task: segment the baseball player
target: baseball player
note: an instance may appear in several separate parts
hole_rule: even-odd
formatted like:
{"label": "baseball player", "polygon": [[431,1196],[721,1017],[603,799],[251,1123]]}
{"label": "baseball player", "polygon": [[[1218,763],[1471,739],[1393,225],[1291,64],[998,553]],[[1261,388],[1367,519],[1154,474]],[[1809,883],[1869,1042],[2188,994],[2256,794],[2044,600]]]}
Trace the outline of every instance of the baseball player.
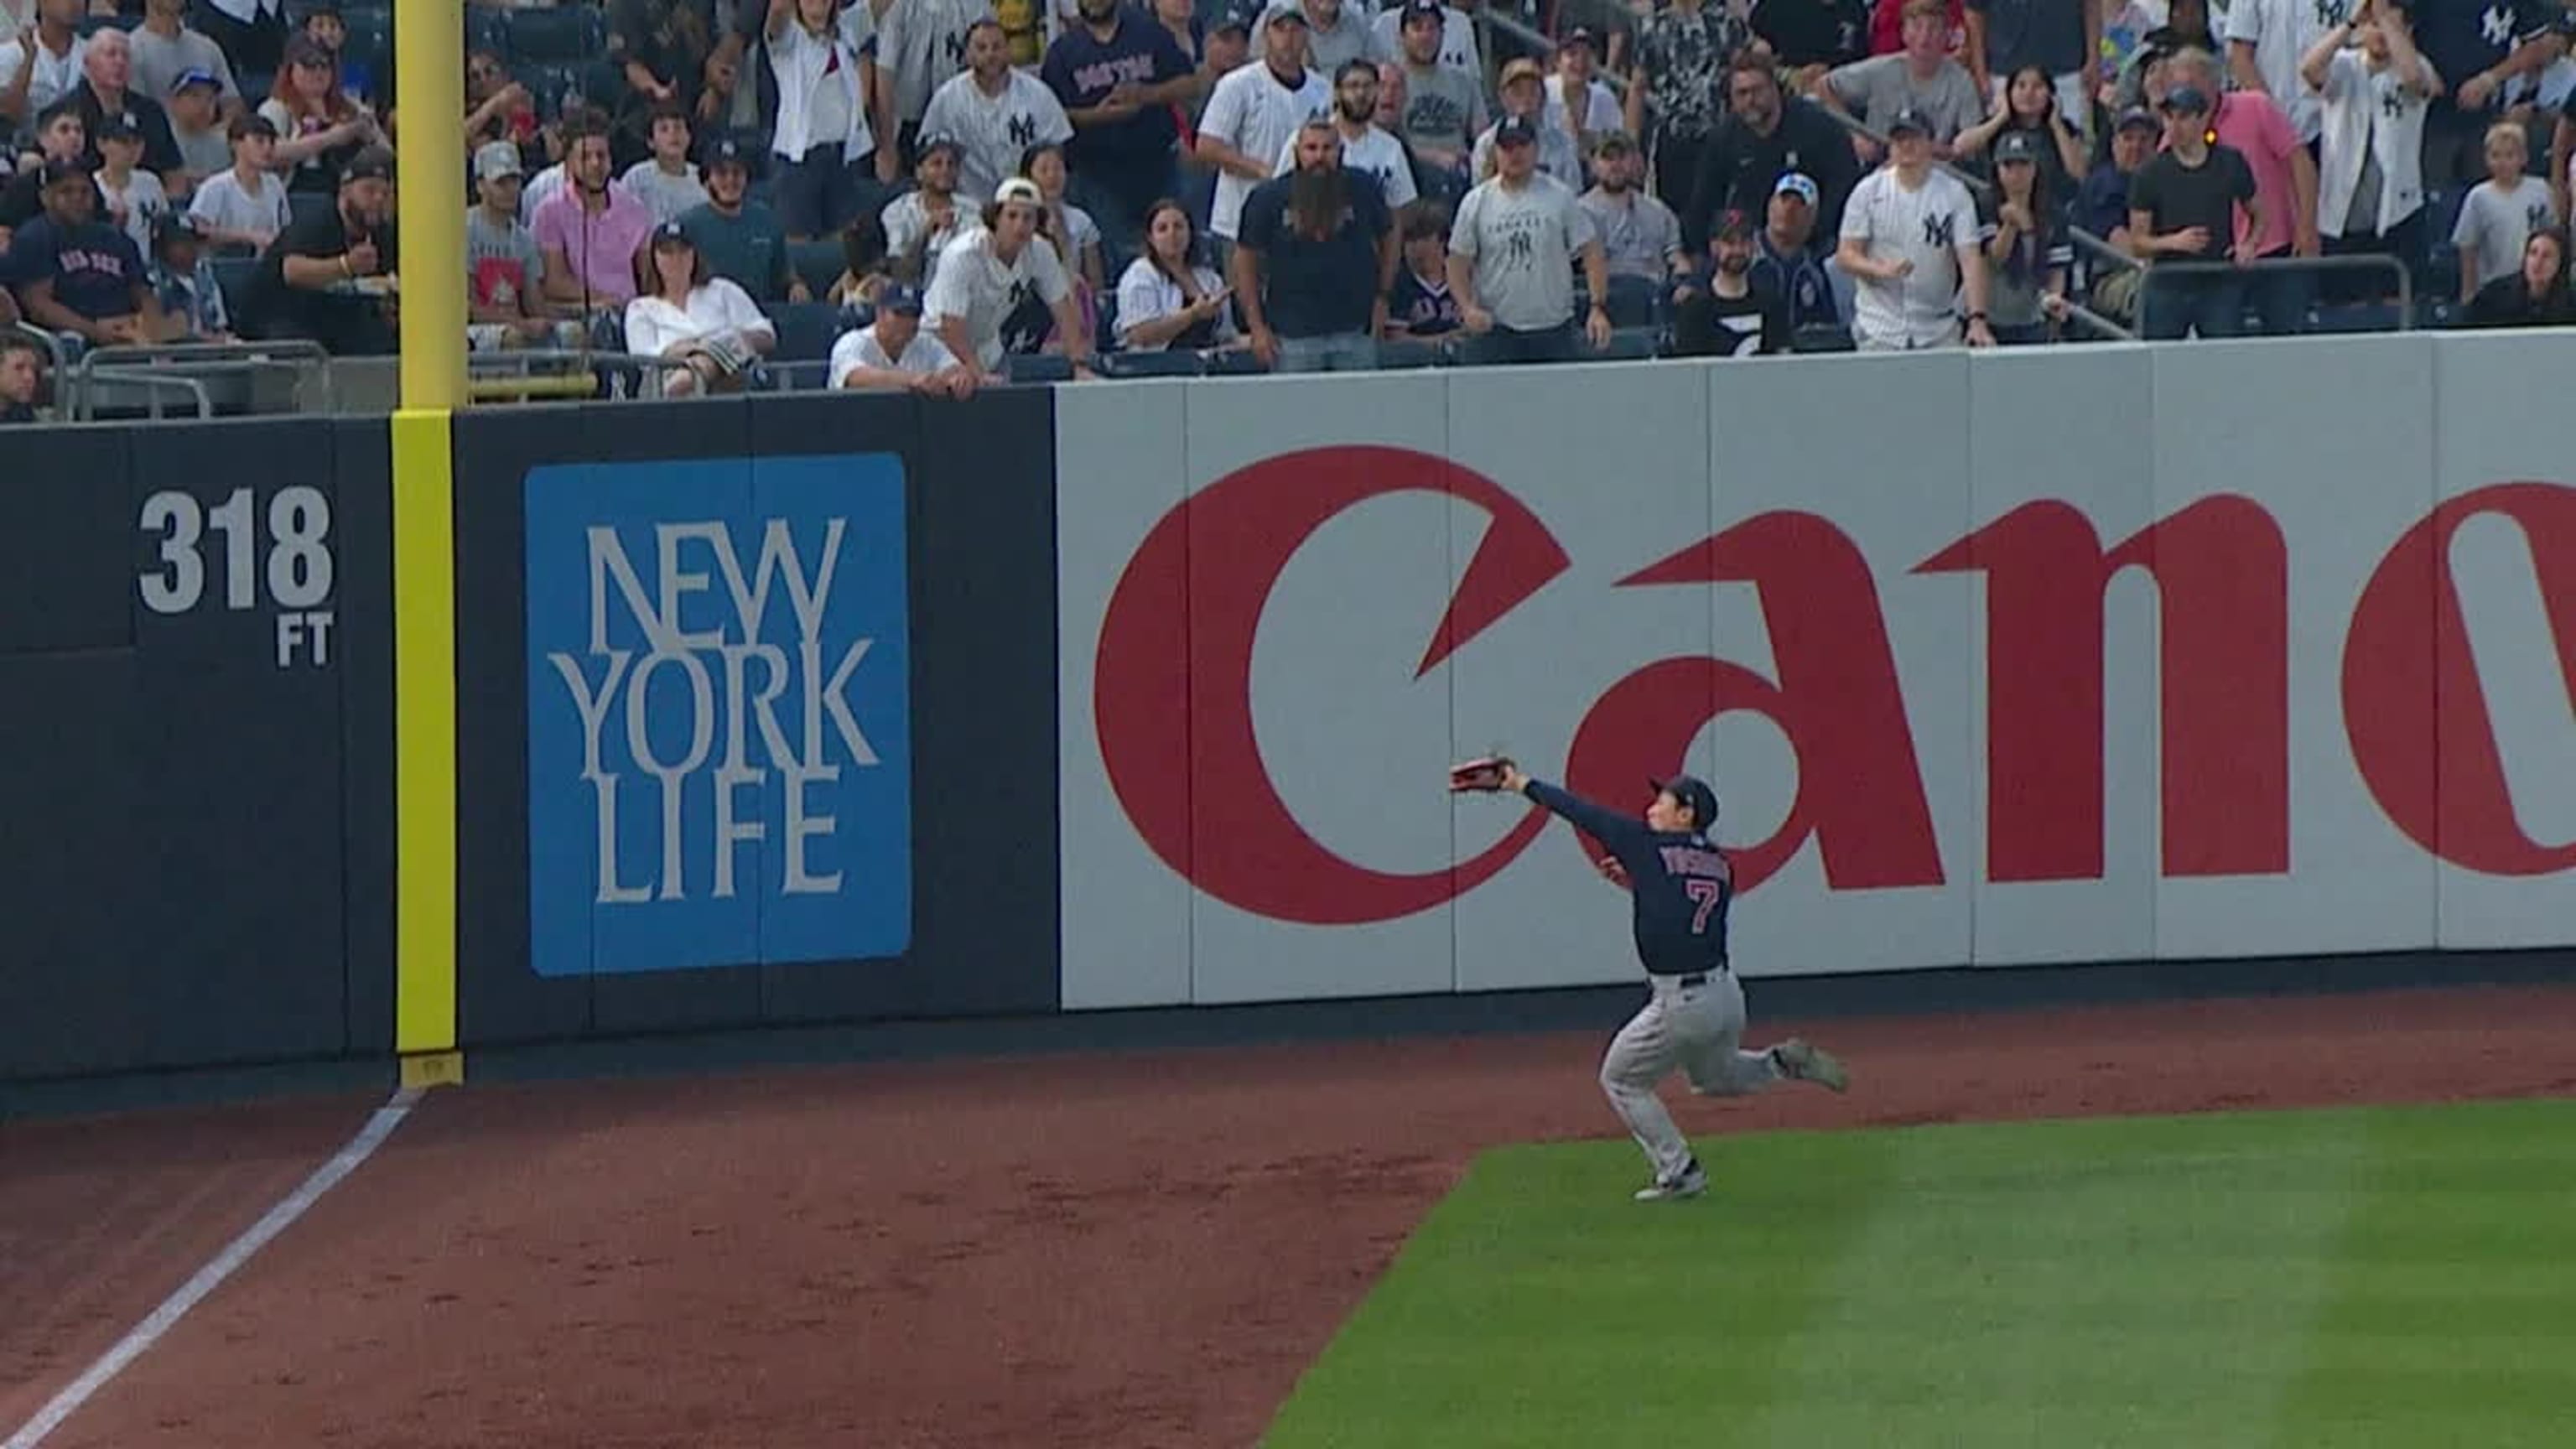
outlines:
{"label": "baseball player", "polygon": [[1656,1095],[1657,1083],[1678,1064],[1701,1096],[1756,1093],[1782,1078],[1815,1082],[1839,1093],[1848,1087],[1848,1072],[1831,1054],[1794,1037],[1761,1051],[1739,1050],[1746,1019],[1744,997],[1727,961],[1727,919],[1734,889],[1731,862],[1707,839],[1719,805],[1709,785],[1686,774],[1650,781],[1656,793],[1640,820],[1617,813],[1530,776],[1509,759],[1496,757],[1452,767],[1451,790],[1522,794],[1600,841],[1609,852],[1598,868],[1632,894],[1634,943],[1651,982],[1648,1001],[1611,1041],[1599,1077],[1613,1107],[1641,1146],[1655,1177],[1634,1195],[1640,1203],[1685,1199],[1705,1192],[1707,1177],[1693,1150]]}

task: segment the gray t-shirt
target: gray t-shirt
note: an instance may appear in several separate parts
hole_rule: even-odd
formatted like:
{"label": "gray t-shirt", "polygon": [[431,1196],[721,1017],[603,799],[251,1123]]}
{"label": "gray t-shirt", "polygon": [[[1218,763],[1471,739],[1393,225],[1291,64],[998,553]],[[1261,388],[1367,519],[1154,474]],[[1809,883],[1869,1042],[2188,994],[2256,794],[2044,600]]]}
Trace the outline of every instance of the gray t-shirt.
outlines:
{"label": "gray t-shirt", "polygon": [[1558,327],[1573,319],[1575,256],[1584,245],[1597,239],[1593,222],[1570,187],[1536,171],[1520,189],[1508,188],[1499,177],[1472,187],[1459,206],[1449,243],[1450,251],[1473,260],[1476,299],[1500,327],[1522,332]]}
{"label": "gray t-shirt", "polygon": [[662,222],[676,221],[709,199],[697,168],[691,164],[678,176],[663,173],[654,160],[647,158],[631,167],[620,177],[620,183]]}
{"label": "gray t-shirt", "polygon": [[2465,196],[2451,239],[2464,255],[2475,256],[2477,284],[2481,286],[2519,270],[2523,249],[2532,231],[2554,224],[2555,208],[2549,183],[2526,174],[2511,192],[2500,190],[2492,179],[2475,185]]}
{"label": "gray t-shirt", "polygon": [[467,211],[465,230],[467,282],[470,302],[521,312],[523,298],[528,299],[524,310],[534,313],[542,278],[543,256],[531,230],[515,221],[495,222],[480,204]]}
{"label": "gray t-shirt", "polygon": [[203,70],[218,78],[222,98],[237,98],[240,94],[231,64],[218,44],[205,34],[184,28],[176,40],[167,40],[139,24],[130,33],[131,67],[130,88],[156,101],[166,102],[177,77],[191,70]]}
{"label": "gray t-shirt", "polygon": [[1472,137],[1486,128],[1486,111],[1482,90],[1473,77],[1463,70],[1447,66],[1423,68],[1405,65],[1405,100],[1400,119],[1402,138],[1417,150],[1426,145],[1465,153]]}
{"label": "gray t-shirt", "polygon": [[1896,114],[1910,105],[1925,114],[1936,142],[1947,143],[1962,130],[1983,120],[1989,107],[1965,67],[1945,58],[1931,79],[1918,81],[1908,69],[1904,54],[1891,52],[1830,70],[1825,80],[1837,99],[1867,126],[1883,135]]}
{"label": "gray t-shirt", "polygon": [[190,132],[173,121],[172,134],[180,153],[183,170],[201,179],[230,169],[233,163],[226,131],[219,128]]}
{"label": "gray t-shirt", "polygon": [[1603,246],[1608,272],[1613,276],[1626,276],[1661,282],[1671,275],[1669,258],[1681,247],[1680,227],[1674,213],[1658,197],[1634,186],[1617,197],[1596,186],[1578,198]]}

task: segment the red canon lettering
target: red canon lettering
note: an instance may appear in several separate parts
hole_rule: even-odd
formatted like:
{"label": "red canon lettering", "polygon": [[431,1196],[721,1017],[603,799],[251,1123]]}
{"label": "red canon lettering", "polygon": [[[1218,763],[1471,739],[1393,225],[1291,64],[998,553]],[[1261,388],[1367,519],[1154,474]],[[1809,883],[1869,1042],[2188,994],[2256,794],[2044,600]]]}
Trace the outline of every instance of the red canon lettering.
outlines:
{"label": "red canon lettering", "polygon": [[2576,866],[2576,844],[2546,846],[2529,838],[2515,814],[2489,707],[2478,676],[2449,556],[2451,542],[2463,522],[2487,512],[2514,520],[2528,540],[2563,682],[2576,697],[2576,490],[2535,481],[2493,485],[2447,500],[2403,536],[2374,573],[2356,607],[2343,661],[2342,692],[2347,731],[2361,775],[2389,818],[2422,848],[2465,868],[2506,876],[2541,875]]}
{"label": "red canon lettering", "polygon": [[1930,557],[1914,571],[1986,574],[1988,661],[1988,874],[1996,882],[2101,878],[2104,868],[2104,594],[2114,574],[2135,565],[2158,582],[2161,679],[2163,874],[2181,876],[2276,873],[2288,870],[2287,561],[2278,524],[2251,500],[2227,494],[2199,501],[2104,553],[2092,524],[2072,506],[2054,501],[2028,503]]}

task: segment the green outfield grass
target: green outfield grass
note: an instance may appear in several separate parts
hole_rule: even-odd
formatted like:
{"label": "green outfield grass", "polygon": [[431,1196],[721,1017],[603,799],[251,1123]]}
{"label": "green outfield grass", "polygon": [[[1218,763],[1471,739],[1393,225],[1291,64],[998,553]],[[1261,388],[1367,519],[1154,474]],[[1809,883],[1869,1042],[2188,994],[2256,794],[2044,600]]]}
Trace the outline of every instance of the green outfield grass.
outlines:
{"label": "green outfield grass", "polygon": [[1369,1446],[1409,1449],[1622,1449],[1626,1446],[1994,1446],[2333,1449],[2576,1445],[2576,1101],[2532,1101],[2405,1109],[2233,1114],[1702,1138],[1712,1192],[1683,1204],[1633,1205],[1643,1161],[1626,1140],[1490,1152],[1423,1224],[1386,1278],[1304,1378],[1264,1442],[1268,1449]]}

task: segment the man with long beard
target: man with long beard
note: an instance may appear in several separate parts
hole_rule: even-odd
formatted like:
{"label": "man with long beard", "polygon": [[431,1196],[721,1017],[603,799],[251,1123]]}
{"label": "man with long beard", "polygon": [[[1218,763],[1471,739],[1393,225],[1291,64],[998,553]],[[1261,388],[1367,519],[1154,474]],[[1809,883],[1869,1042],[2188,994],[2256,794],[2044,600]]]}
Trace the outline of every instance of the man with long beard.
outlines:
{"label": "man with long beard", "polygon": [[[1382,198],[1391,212],[1410,204],[1418,196],[1409,159],[1401,143],[1375,123],[1379,97],[1378,67],[1364,60],[1345,61],[1336,74],[1334,124],[1341,147],[1341,165],[1345,171],[1365,175],[1378,182]],[[1296,140],[1293,135],[1281,151],[1276,171],[1285,175],[1294,169]]]}
{"label": "man with long beard", "polygon": [[1342,167],[1340,139],[1333,124],[1319,117],[1302,124],[1293,141],[1294,170],[1256,187],[1244,203],[1239,241],[1231,261],[1231,283],[1255,353],[1265,366],[1281,371],[1348,371],[1374,368],[1399,254],[1392,216],[1375,181]]}

